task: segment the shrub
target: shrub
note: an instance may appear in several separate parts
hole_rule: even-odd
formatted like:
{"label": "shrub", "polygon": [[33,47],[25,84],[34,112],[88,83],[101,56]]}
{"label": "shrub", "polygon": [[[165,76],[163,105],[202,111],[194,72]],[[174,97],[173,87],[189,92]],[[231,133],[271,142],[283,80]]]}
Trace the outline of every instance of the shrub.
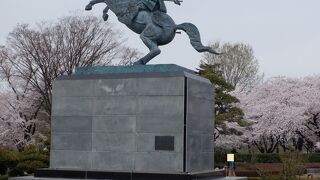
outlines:
{"label": "shrub", "polygon": [[303,165],[305,161],[305,157],[302,153],[296,152],[290,152],[281,155],[281,159],[283,163],[284,168],[283,171],[283,176],[282,174],[283,179],[293,180],[297,179],[297,175],[301,175],[304,173],[304,169]]}
{"label": "shrub", "polygon": [[9,170],[9,173],[8,173],[10,177],[23,176],[24,174],[24,173],[21,169],[14,167],[14,168]]}
{"label": "shrub", "polygon": [[36,146],[32,145],[28,145],[23,152],[20,152],[19,157],[19,162],[16,167],[18,169],[22,171],[22,172],[26,172],[29,174],[34,173],[34,170],[40,168],[44,168],[49,166],[49,157],[47,152],[39,150]]}
{"label": "shrub", "polygon": [[35,154],[21,154],[20,161],[21,162],[30,161],[28,162],[37,161],[42,162],[44,164],[49,165],[49,156],[48,156],[45,154],[37,153],[33,153]]}
{"label": "shrub", "polygon": [[288,153],[284,153],[279,156],[281,159],[282,163],[282,167],[280,172],[273,172],[270,170],[266,170],[258,169],[257,171],[260,176],[263,180],[298,180],[299,176],[303,174],[304,172],[304,168],[303,163],[305,162],[305,158],[304,154],[297,152],[286,152]]}
{"label": "shrub", "polygon": [[3,163],[0,163],[0,175],[5,175],[7,172],[8,167]]}
{"label": "shrub", "polygon": [[250,154],[236,154],[235,157],[235,161],[238,162],[251,162],[252,158],[252,155]]}
{"label": "shrub", "polygon": [[[271,153],[273,154],[248,154],[236,153],[235,156],[235,161],[238,162],[250,162],[254,161],[254,163],[280,163],[282,162],[279,154]],[[215,152],[215,163],[218,164],[225,164],[227,160],[227,151],[220,150]]]}
{"label": "shrub", "polygon": [[283,180],[282,176],[283,175],[279,174],[269,171],[265,171],[257,170],[257,172],[262,180]]}
{"label": "shrub", "polygon": [[0,176],[0,180],[8,180],[9,176],[8,178],[8,175],[3,175],[5,176]]}
{"label": "shrub", "polygon": [[8,168],[12,168],[16,166],[18,162],[18,154],[17,152],[6,149],[0,149],[0,174],[3,175],[7,173]]}
{"label": "shrub", "polygon": [[314,154],[309,154],[307,160],[308,158],[308,162],[313,163],[319,163],[320,161],[320,153],[312,153]]}
{"label": "shrub", "polygon": [[254,161],[254,163],[281,163],[281,159],[279,155],[280,154],[253,154],[255,155],[249,154],[236,154],[235,157],[235,161],[238,162],[250,162]]}
{"label": "shrub", "polygon": [[30,174],[34,173],[35,169],[49,167],[44,162],[38,161],[25,161],[18,163],[18,164],[16,168],[19,169],[23,172],[28,172],[26,173]]}
{"label": "shrub", "polygon": [[215,164],[225,164],[227,160],[227,150],[226,150],[222,148],[217,148],[215,149],[214,158]]}
{"label": "shrub", "polygon": [[273,154],[260,154],[256,155],[256,162],[259,163],[280,163],[282,162],[280,157],[279,154],[275,154],[271,153]]}
{"label": "shrub", "polygon": [[[286,154],[291,154],[288,152],[286,153],[278,154],[274,153],[268,154],[253,154],[255,155],[249,154],[236,154],[235,157],[235,161],[238,162],[250,162],[254,161],[254,163],[282,163],[283,158],[281,156],[285,155]],[[320,153],[314,153],[310,154],[300,154],[301,158],[302,156],[305,162],[314,163],[319,163],[320,161]],[[225,159],[226,153],[222,155],[224,157],[221,157],[217,158],[219,161],[219,163],[225,163],[226,161],[226,157]],[[215,157],[216,159],[216,154],[215,153]]]}
{"label": "shrub", "polygon": [[13,177],[18,176],[24,175],[25,172],[30,173],[28,174],[33,173],[35,169],[40,168],[44,168],[49,166],[49,152],[40,150],[40,149],[33,145],[28,145],[30,146],[25,147],[24,151],[20,152],[4,149],[0,149],[0,174],[4,175],[8,172],[9,176]]}

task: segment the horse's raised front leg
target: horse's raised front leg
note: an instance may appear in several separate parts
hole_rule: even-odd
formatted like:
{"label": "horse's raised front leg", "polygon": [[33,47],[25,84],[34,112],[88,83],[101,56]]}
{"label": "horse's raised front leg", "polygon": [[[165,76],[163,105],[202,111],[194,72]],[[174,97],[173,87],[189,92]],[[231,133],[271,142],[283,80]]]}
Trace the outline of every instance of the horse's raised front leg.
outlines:
{"label": "horse's raised front leg", "polygon": [[134,65],[144,65],[150,61],[152,59],[161,53],[161,51],[156,43],[147,37],[144,36],[143,33],[140,36],[140,37],[146,46],[149,48],[150,52],[146,55],[136,62],[135,61]]}

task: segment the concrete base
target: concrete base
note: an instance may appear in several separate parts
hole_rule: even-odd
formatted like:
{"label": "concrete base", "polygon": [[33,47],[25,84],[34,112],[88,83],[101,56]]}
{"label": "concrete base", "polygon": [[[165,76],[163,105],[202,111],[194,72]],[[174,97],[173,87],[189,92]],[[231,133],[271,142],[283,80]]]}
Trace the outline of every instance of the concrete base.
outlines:
{"label": "concrete base", "polygon": [[210,81],[195,74],[191,71],[174,65],[159,65],[155,66],[143,66],[92,68],[81,70],[71,76],[63,76],[54,82],[51,129],[51,137],[50,168],[37,170],[34,177],[24,177],[10,178],[14,180],[98,179],[117,180],[192,180],[199,179],[208,180],[212,179],[219,180],[243,180],[247,178],[223,178],[223,171],[211,171],[214,167],[214,143],[213,139],[214,119],[213,87]]}
{"label": "concrete base", "polygon": [[[51,129],[51,137],[50,168],[55,169],[95,170],[102,171],[151,172],[190,173],[214,169],[214,141],[213,132],[214,126],[213,121],[214,117],[213,108],[213,87],[209,80],[188,72],[184,69],[179,68],[173,72],[114,73],[110,74],[79,74],[68,76],[63,76],[54,82]],[[175,66],[166,64],[166,68]],[[114,70],[115,66],[107,68]],[[135,66],[129,68],[135,69]],[[141,66],[145,68],[150,66]]]}
{"label": "concrete base", "polygon": [[60,178],[93,179],[128,180],[186,180],[201,179],[205,180],[219,177],[224,177],[224,171],[222,170],[209,171],[190,173],[176,173],[164,172],[160,173],[154,172],[130,172],[112,171],[114,172],[106,171],[96,171],[90,170],[84,171],[76,170],[68,169],[70,170],[62,169],[53,169],[47,168],[45,169],[39,169],[35,171],[34,176],[37,178]]}

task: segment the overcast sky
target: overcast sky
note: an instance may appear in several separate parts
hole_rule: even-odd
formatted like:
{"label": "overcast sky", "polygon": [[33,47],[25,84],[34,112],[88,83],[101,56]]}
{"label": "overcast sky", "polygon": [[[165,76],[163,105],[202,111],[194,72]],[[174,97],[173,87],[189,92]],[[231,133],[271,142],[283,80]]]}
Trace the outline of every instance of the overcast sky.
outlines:
{"label": "overcast sky", "polygon": [[[216,41],[227,42],[241,42],[250,44],[253,48],[260,64],[260,71],[266,74],[267,77],[278,76],[280,75],[294,77],[300,77],[309,75],[320,74],[320,0],[184,0],[182,6],[178,6],[170,2],[166,2],[168,8],[168,12],[173,18],[177,24],[185,22],[191,22],[198,26],[202,36],[203,43],[206,44]],[[17,23],[29,23],[33,24],[40,21],[49,20],[53,20],[68,15],[76,11],[83,11],[84,8],[88,1],[82,0],[1,0],[0,9],[0,45],[5,44],[6,36],[14,27]],[[194,50],[189,43],[188,36],[184,33],[176,36],[172,43],[161,48],[163,53],[155,59],[151,61],[151,64],[159,64],[172,63],[192,69],[198,68],[201,55]],[[123,25],[118,23],[114,15],[110,12],[110,16],[109,20],[115,24],[115,28],[122,30],[128,39],[128,45],[137,48],[142,52],[147,53],[147,49],[140,40],[138,35],[130,31]],[[101,16],[104,5],[97,5],[92,12],[85,12],[97,16]]]}

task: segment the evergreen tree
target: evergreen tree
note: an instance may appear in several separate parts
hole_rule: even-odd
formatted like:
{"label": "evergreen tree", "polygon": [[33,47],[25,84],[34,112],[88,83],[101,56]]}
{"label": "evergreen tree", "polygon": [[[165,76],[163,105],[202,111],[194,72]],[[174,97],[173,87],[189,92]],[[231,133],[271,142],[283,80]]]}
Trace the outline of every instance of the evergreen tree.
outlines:
{"label": "evergreen tree", "polygon": [[226,81],[223,77],[221,72],[219,70],[219,64],[213,64],[201,63],[199,70],[199,75],[205,78],[209,79],[214,86],[215,90],[215,110],[215,141],[219,136],[221,134],[231,134],[242,135],[242,133],[238,128],[227,126],[231,123],[233,124],[235,123],[241,127],[247,126],[247,122],[243,119],[244,115],[243,111],[234,104],[239,103],[239,99],[231,95],[230,96],[230,92],[234,90],[234,86]]}

